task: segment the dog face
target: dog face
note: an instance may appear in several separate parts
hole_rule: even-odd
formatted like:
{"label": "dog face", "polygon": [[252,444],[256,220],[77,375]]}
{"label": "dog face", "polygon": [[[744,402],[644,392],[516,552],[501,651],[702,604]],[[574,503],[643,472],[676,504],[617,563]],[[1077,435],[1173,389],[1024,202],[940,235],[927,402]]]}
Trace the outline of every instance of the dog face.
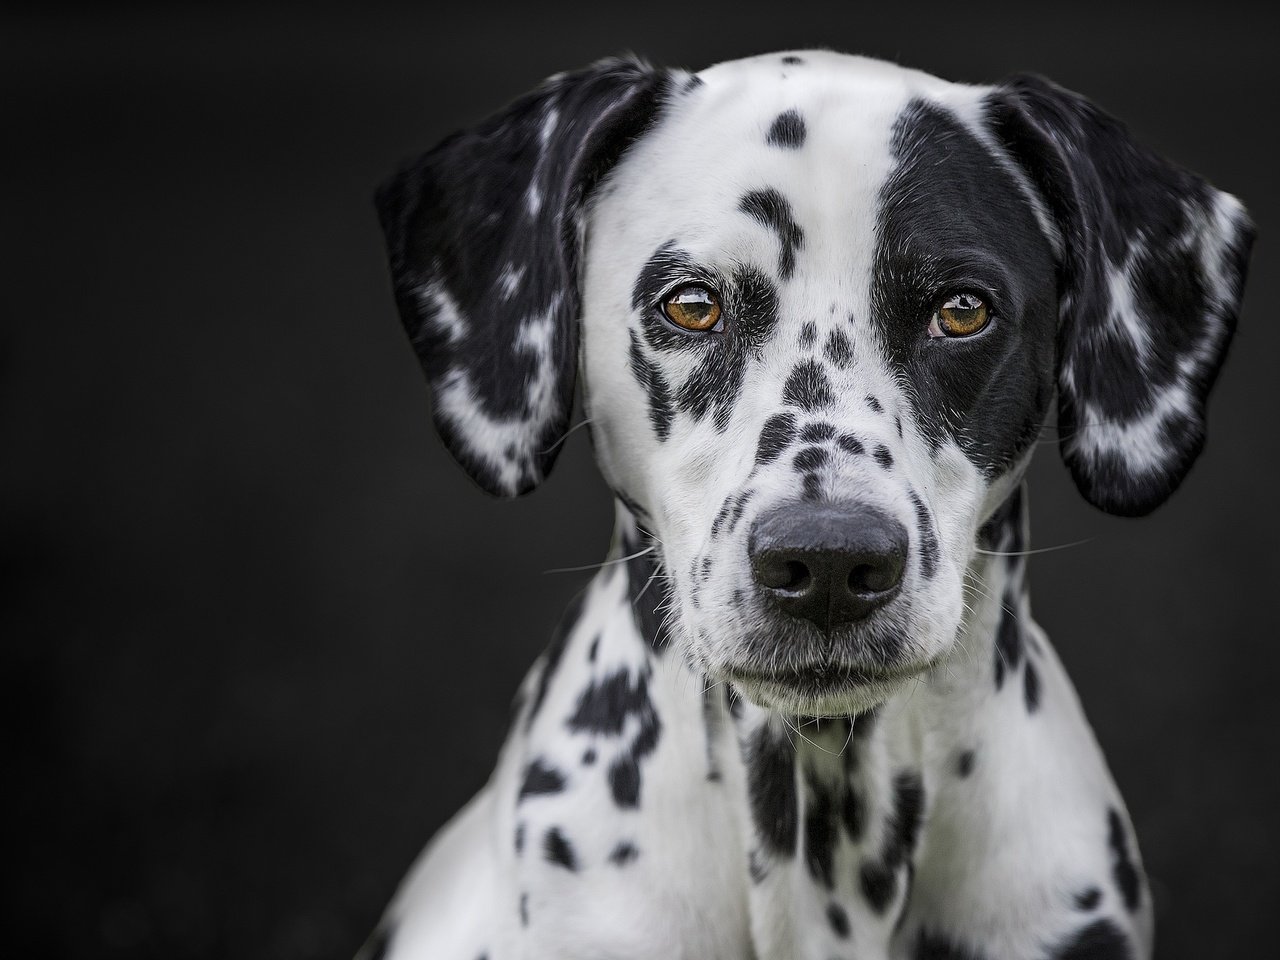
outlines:
{"label": "dog face", "polygon": [[475,131],[456,136],[403,172],[379,196],[401,311],[433,388],[436,421],[455,455],[493,493],[523,493],[546,472],[567,426],[579,341],[586,407],[603,475],[652,539],[666,577],[672,641],[697,669],[734,684],[759,704],[805,715],[866,710],[948,653],[957,635],[978,530],[1014,489],[1057,387],[1064,454],[1085,496],[1113,513],[1145,513],[1175,488],[1201,446],[1204,402],[1234,324],[1251,230],[1236,201],[1135,146],[1123,129],[1081,99],[1035,79],[971,88],[863,58],[813,52],[752,58],[690,76],[616,62],[558,78]]}

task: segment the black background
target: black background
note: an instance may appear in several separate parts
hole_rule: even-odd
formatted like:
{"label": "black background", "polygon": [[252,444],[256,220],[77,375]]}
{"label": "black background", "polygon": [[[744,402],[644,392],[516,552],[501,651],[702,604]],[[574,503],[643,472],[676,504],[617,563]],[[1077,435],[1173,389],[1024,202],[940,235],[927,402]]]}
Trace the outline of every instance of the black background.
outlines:
{"label": "black background", "polygon": [[3,213],[0,366],[0,535],[7,817],[5,954],[29,957],[348,957],[423,842],[486,779],[505,728],[509,698],[582,576],[543,571],[602,558],[611,512],[580,432],[545,487],[519,503],[489,501],[453,465],[430,431],[425,388],[394,314],[370,190],[396,163],[561,70],[627,50],[688,68],[772,49],[818,45],[882,56],[959,80],[986,81],[1029,68],[1095,98],[1157,148],[1243,198],[1261,227],[1241,329],[1212,406],[1208,450],[1182,491],[1150,519],[1126,522],[1093,512],[1075,494],[1048,436],[1033,469],[1034,547],[1089,541],[1033,559],[1035,609],[1066,662],[1130,806],[1155,892],[1161,957],[1257,957],[1274,926],[1277,788],[1271,700],[1277,663],[1274,385],[1276,264],[1268,227],[1276,221],[1274,17],[1222,2],[1197,11],[1112,4],[1044,10],[791,2],[698,8],[645,3],[592,13],[546,4],[318,10],[314,7],[8,14],[0,25]]}

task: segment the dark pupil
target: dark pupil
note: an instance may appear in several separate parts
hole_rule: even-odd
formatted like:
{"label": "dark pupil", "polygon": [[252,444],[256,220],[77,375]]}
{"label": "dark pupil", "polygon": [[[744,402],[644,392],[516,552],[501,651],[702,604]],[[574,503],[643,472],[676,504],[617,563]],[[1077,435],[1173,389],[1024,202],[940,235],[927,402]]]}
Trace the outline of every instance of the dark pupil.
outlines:
{"label": "dark pupil", "polygon": [[690,292],[677,295],[674,302],[678,311],[691,319],[700,319],[706,316],[710,310],[712,305],[709,296],[704,292]]}

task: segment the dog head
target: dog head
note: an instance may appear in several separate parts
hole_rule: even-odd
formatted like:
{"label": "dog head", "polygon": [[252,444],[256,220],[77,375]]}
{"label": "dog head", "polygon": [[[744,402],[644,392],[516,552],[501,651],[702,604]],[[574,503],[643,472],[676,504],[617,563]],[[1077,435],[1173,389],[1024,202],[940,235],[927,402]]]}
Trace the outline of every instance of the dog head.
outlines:
{"label": "dog head", "polygon": [[549,469],[566,430],[578,375],[603,475],[656,545],[671,598],[674,642],[694,665],[769,707],[809,714],[867,709],[949,652],[964,614],[964,581],[980,528],[1015,490],[1056,392],[1062,453],[1083,495],[1104,510],[1125,515],[1148,513],[1175,489],[1202,448],[1206,400],[1234,327],[1253,229],[1237,201],[1139,146],[1122,126],[1081,98],[1034,77],[987,87],[958,85],[885,63],[821,51],[724,63],[695,76],[619,60],[555,78],[475,129],[454,136],[400,172],[378,194],[399,308],[431,386],[436,424],[453,454],[489,492],[510,496],[531,490]]}

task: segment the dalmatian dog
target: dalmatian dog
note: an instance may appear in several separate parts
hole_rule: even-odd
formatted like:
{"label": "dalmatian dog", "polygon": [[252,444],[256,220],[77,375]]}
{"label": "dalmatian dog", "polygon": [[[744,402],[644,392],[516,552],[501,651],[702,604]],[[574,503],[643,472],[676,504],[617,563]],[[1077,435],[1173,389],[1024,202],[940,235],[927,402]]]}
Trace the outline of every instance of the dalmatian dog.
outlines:
{"label": "dalmatian dog", "polygon": [[1139,145],[1122,125],[1082,98],[1034,76],[974,87],[860,57],[808,50],[720,64],[695,75],[617,59],[560,76],[404,167],[377,194],[398,308],[430,385],[436,426],[455,458],[490,494],[520,496],[543,480],[567,432],[579,383],[598,463],[618,502],[612,551],[520,688],[511,732],[489,785],[440,832],[409,875],[362,954],[369,958],[456,960],[535,958],[1129,960],[1152,955],[1152,905],[1132,827],[1063,666],[1028,610],[1025,469],[1056,393],[1061,452],[1084,498],[1114,515],[1145,515],[1172,494],[1203,447],[1206,402],[1235,325],[1253,229],[1239,202]]}

